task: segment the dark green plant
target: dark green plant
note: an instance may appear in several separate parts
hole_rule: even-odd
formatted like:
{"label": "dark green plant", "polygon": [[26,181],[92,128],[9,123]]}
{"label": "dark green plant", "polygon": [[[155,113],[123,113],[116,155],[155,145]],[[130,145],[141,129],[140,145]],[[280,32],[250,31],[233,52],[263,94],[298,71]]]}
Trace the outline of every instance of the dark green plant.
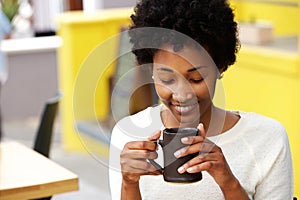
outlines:
{"label": "dark green plant", "polygon": [[18,14],[20,4],[18,0],[0,0],[2,12],[6,15],[10,22],[12,22],[13,18]]}

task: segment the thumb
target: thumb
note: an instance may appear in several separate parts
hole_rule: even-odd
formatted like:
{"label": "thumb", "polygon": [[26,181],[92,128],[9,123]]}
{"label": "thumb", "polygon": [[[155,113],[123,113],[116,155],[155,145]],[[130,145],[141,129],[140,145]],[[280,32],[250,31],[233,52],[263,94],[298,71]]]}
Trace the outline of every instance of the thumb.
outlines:
{"label": "thumb", "polygon": [[155,132],[149,137],[148,138],[149,141],[154,140],[155,140],[159,139],[161,134],[161,130],[159,130]]}
{"label": "thumb", "polygon": [[200,136],[205,137],[206,135],[205,128],[204,130],[204,125],[201,123],[200,123],[197,128],[198,128]]}

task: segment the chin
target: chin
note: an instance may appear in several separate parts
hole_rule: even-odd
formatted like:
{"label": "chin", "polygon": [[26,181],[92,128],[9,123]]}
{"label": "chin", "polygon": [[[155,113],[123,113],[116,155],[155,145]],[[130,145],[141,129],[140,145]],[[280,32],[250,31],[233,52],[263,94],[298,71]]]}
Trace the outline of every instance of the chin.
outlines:
{"label": "chin", "polygon": [[180,122],[180,127],[187,127],[196,128],[200,122],[199,121],[199,117],[195,117],[191,119],[183,119],[179,120],[181,119],[177,120]]}

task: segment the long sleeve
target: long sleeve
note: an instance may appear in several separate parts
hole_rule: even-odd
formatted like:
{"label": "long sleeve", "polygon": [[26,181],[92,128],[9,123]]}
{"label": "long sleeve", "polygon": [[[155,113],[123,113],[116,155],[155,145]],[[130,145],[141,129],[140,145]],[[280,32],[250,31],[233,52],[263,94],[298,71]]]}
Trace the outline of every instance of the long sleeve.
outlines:
{"label": "long sleeve", "polygon": [[111,139],[110,148],[109,169],[109,180],[111,195],[112,200],[120,200],[122,179],[120,164],[120,154],[126,142],[122,135],[122,134],[117,126],[113,129]]}
{"label": "long sleeve", "polygon": [[291,155],[289,144],[288,140],[287,135],[284,129],[279,127],[277,137],[270,138],[265,145],[270,145],[269,151],[264,157],[260,156],[260,160],[258,160],[259,169],[260,169],[263,175],[261,182],[259,182],[256,188],[256,192],[254,198],[256,200],[284,200],[293,199],[293,173]]}
{"label": "long sleeve", "polygon": [[136,114],[129,117],[125,117],[117,123],[113,130],[110,145],[109,172],[110,188],[112,200],[120,200],[121,193],[122,179],[121,169],[120,162],[120,155],[123,149],[125,144],[130,141],[144,140],[156,131],[161,129],[162,125],[160,118],[160,106],[155,107],[150,107]]}

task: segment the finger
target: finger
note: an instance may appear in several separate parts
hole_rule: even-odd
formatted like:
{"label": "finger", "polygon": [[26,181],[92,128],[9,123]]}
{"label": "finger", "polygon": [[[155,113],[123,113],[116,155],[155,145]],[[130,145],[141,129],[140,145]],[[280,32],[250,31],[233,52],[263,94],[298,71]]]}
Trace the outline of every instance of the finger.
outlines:
{"label": "finger", "polygon": [[144,174],[147,175],[162,175],[162,171],[160,170],[155,169],[157,170],[152,172],[151,170],[148,174]]}
{"label": "finger", "polygon": [[144,150],[155,151],[156,149],[157,144],[151,141],[131,141],[133,142],[128,142],[124,147],[124,149],[139,150]]}
{"label": "finger", "polygon": [[133,174],[146,175],[151,174],[156,175],[161,174],[152,164],[145,160],[131,160],[128,162],[120,164],[122,165],[122,173],[128,173]]}
{"label": "finger", "polygon": [[[139,171],[139,170],[138,170],[131,174],[137,173],[135,174],[142,175],[162,175],[162,172],[158,170],[155,168],[151,168],[150,170],[150,168],[147,170],[140,170],[140,173]],[[127,171],[130,172],[132,171]]]}
{"label": "finger", "polygon": [[128,160],[124,161],[121,161],[122,173],[139,174],[145,173],[150,166],[146,166],[148,165],[146,161],[138,160]]}
{"label": "finger", "polygon": [[154,134],[153,132],[153,136],[152,134],[148,139],[150,141],[159,139],[161,134],[161,130],[156,131]]}
{"label": "finger", "polygon": [[208,171],[214,167],[215,164],[216,166],[217,162],[215,161],[206,161],[208,162],[204,162],[200,164],[190,167],[186,170],[189,173],[197,173],[203,171]]}
{"label": "finger", "polygon": [[[218,161],[218,159],[216,155],[214,154],[216,153],[208,153],[204,154],[200,154],[199,156],[195,156],[194,158],[187,162],[185,164],[178,168],[178,172],[180,173],[184,173],[187,169],[191,170],[189,171],[193,171],[193,169],[190,169],[189,168],[193,167],[194,166],[198,165],[205,162],[212,161]],[[196,172],[188,172],[190,173],[194,173]],[[198,170],[197,172],[199,172]]]}
{"label": "finger", "polygon": [[213,149],[217,146],[213,143],[208,142],[204,141],[206,142],[198,143],[194,144],[190,146],[186,146],[186,147],[180,149],[174,153],[174,156],[178,158],[183,157],[190,154],[202,152],[200,153],[208,153],[216,151]]}
{"label": "finger", "polygon": [[189,137],[185,137],[181,138],[181,142],[184,144],[190,145],[203,142],[214,144],[213,142],[212,142],[208,139],[201,136],[187,136]]}
{"label": "finger", "polygon": [[130,159],[128,158],[133,159],[156,159],[158,155],[157,156],[157,152],[153,151],[139,150],[126,150],[128,151],[123,151],[120,156],[122,160],[123,159]]}
{"label": "finger", "polygon": [[201,123],[200,123],[197,128],[198,128],[200,136],[205,137],[206,135],[205,128],[204,130],[204,125]]}
{"label": "finger", "polygon": [[181,142],[184,144],[188,144],[189,145],[202,142],[206,139],[205,138],[201,136],[187,136],[189,137],[185,137],[181,138]]}
{"label": "finger", "polygon": [[186,172],[191,173],[198,173],[204,171],[208,171],[212,169],[215,164],[216,166],[217,162],[218,161],[207,161],[190,167],[188,168],[186,168],[182,167],[178,168],[178,173],[180,173],[181,174]]}
{"label": "finger", "polygon": [[162,171],[157,169],[157,168],[150,163],[149,162],[150,166],[148,170],[148,174],[150,175],[154,174],[152,175],[158,175],[162,174]]}

